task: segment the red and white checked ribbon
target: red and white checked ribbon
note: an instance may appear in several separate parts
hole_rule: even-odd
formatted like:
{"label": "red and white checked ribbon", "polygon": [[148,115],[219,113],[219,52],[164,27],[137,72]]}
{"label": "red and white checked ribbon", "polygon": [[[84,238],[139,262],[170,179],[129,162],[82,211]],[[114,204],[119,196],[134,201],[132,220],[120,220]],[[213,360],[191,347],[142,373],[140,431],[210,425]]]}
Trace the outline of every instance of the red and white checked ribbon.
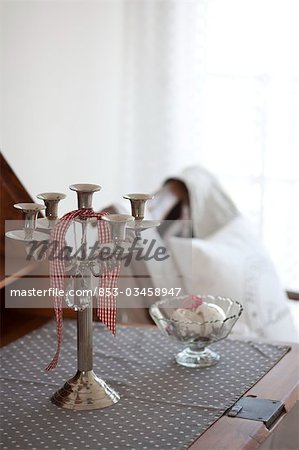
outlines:
{"label": "red and white checked ribbon", "polygon": [[[97,218],[98,222],[98,238],[100,243],[106,243],[111,241],[110,228],[106,222],[101,220],[105,212],[100,213],[96,213],[91,209],[83,209],[70,212],[64,215],[55,227],[51,235],[51,242],[55,241],[57,254],[62,256],[65,243],[65,236],[73,220],[78,217],[83,218]],[[115,335],[116,331],[116,296],[109,295],[105,295],[97,297],[97,316]],[[57,365],[61,348],[62,339],[63,317],[63,297],[53,295],[53,301],[56,323],[57,337],[56,352],[52,360],[46,368],[48,371],[54,369]],[[56,294],[60,290],[64,290],[65,272],[65,266],[64,257],[56,258],[50,261],[50,284]],[[102,292],[112,292],[113,288],[117,287],[117,283],[120,267],[119,263],[115,268],[108,273],[104,274],[99,277],[99,288],[102,288]]]}

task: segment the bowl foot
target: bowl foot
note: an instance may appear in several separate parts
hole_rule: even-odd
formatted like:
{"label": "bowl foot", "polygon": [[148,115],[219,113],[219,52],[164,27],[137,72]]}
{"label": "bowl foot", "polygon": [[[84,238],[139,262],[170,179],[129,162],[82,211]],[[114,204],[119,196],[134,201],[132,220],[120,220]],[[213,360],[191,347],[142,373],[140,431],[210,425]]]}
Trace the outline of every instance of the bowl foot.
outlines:
{"label": "bowl foot", "polygon": [[216,364],[220,359],[220,355],[213,351],[207,348],[200,349],[196,350],[189,348],[187,348],[182,351],[176,355],[176,362],[181,365],[187,367],[191,368],[195,368],[208,367]]}

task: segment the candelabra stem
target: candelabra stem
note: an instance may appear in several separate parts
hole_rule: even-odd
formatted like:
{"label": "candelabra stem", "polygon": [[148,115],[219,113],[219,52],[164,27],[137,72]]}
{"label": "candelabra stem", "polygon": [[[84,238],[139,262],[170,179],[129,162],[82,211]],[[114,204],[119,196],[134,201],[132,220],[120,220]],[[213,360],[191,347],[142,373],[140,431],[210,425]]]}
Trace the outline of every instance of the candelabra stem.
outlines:
{"label": "candelabra stem", "polygon": [[78,369],[76,374],[69,380],[51,397],[51,401],[56,405],[65,409],[78,410],[89,410],[106,408],[118,402],[120,398],[118,394],[103,380],[95,375],[93,368],[92,344],[93,330],[92,304],[83,311],[77,311],[77,338],[78,360]]}
{"label": "candelabra stem", "polygon": [[92,309],[92,305],[91,305],[82,311],[78,311],[77,316],[77,340],[78,362],[78,370],[83,372],[87,371],[91,371],[93,368],[93,326]]}

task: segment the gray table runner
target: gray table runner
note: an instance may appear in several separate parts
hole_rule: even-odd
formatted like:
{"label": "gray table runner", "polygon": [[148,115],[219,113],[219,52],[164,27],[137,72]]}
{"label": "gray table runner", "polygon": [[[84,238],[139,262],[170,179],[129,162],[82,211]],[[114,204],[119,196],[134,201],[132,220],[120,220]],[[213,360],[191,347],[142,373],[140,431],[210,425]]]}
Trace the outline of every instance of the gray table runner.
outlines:
{"label": "gray table runner", "polygon": [[6,449],[99,449],[103,450],[124,449],[152,450],[185,449],[246,392],[254,384],[278,362],[290,347],[240,341],[226,339],[211,346],[221,354],[221,361],[215,366],[203,369],[190,369],[182,367],[175,363],[174,356],[181,347],[177,343],[166,338],[156,329],[144,329],[119,327],[115,338],[100,325],[96,324],[94,334],[94,369],[97,375],[103,378],[120,393],[122,400],[111,408],[91,411],[69,411],[58,408],[49,402],[49,396],[76,372],[76,322],[64,321],[63,349],[59,366],[56,370],[48,373],[43,370],[52,356],[56,340],[54,322],[50,323],[1,350],[1,448]]}

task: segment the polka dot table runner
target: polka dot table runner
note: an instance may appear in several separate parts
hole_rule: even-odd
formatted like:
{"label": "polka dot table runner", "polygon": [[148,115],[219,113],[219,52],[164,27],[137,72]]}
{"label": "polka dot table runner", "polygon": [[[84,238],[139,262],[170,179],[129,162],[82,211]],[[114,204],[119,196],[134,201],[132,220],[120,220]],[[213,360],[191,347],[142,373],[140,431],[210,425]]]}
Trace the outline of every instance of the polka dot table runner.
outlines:
{"label": "polka dot table runner", "polygon": [[64,327],[64,343],[59,367],[50,373],[42,371],[51,354],[53,341],[55,337],[55,326],[51,322],[1,350],[1,449],[64,449],[81,450],[85,449],[118,450],[130,449],[147,450],[185,449],[230,407],[254,384],[274,366],[290,347],[232,340],[227,339],[212,345],[222,356],[218,365],[203,369],[190,369],[179,366],[174,360],[174,355],[181,347],[165,337],[156,329],[119,327],[115,338],[100,323],[95,323],[94,340],[94,369],[97,375],[104,379],[121,394],[121,401],[109,409],[88,411],[71,411],[58,408],[50,403],[49,398],[76,370],[76,322],[66,320]]}

